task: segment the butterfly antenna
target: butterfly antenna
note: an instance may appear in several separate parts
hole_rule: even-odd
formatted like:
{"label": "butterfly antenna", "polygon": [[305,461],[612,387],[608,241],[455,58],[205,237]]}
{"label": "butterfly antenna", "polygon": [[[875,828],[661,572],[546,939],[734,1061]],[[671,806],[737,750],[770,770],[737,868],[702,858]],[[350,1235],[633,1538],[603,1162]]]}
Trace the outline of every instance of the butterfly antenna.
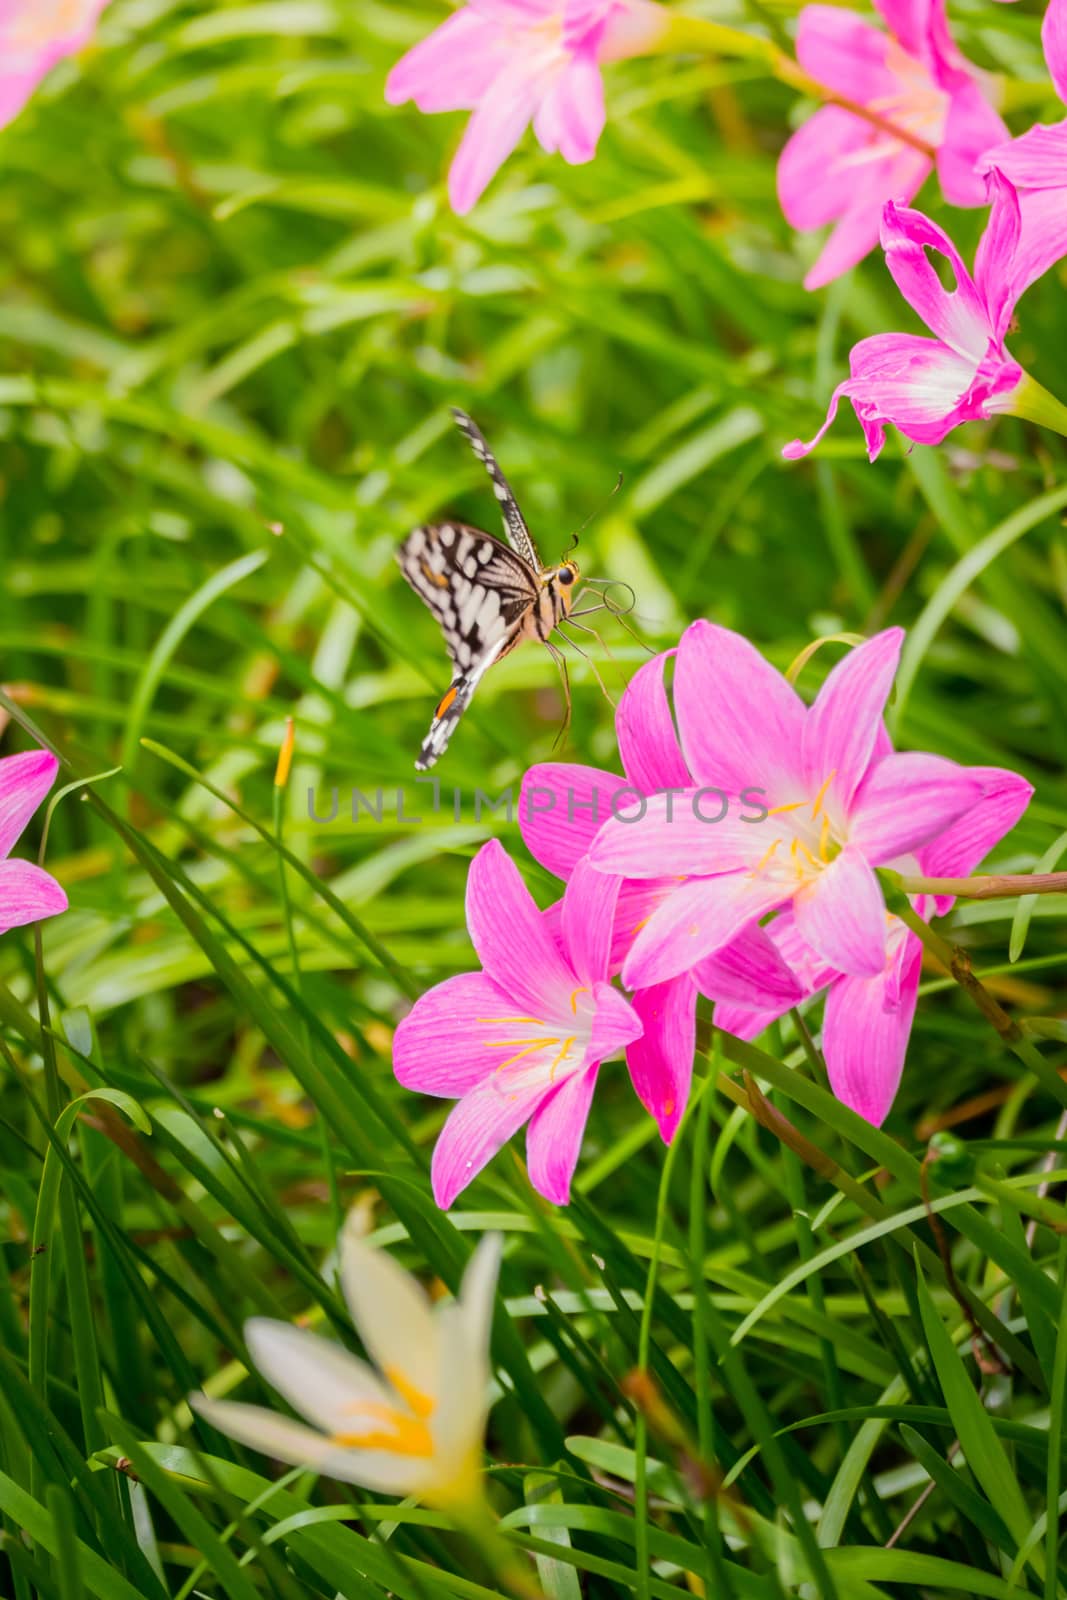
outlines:
{"label": "butterfly antenna", "polygon": [[624,476],[621,470],[613,488],[600,504],[595,507],[587,516],[576,532],[572,534],[570,543],[565,554],[569,554],[577,545],[581,535],[595,518],[601,514],[610,501],[620,490],[624,481]]}

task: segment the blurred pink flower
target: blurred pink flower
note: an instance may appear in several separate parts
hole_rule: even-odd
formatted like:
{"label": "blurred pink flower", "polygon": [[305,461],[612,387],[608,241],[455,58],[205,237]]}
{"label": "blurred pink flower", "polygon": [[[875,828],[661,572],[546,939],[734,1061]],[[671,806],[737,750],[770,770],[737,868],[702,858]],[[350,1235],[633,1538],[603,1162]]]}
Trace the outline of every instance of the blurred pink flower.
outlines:
{"label": "blurred pink flower", "polygon": [[[961,56],[950,37],[943,0],[874,0],[890,31],[883,32],[856,14],[828,5],[808,5],[799,16],[796,50],[801,67],[827,89],[860,104],[933,150],[943,193],[952,204],[974,206],[985,203],[985,187],[974,171],[975,161],[990,145],[1007,137],[1005,125],[988,102],[978,70]],[[839,106],[829,105],[818,110],[789,140],[778,163],[778,191],[783,212],[791,225],[806,232],[832,222],[837,224],[804,282],[809,290],[825,285],[861,260],[878,242],[883,207],[888,200],[910,201],[935,165],[925,152]]]}
{"label": "blurred pink flower", "polygon": [[469,110],[473,112],[451,167],[448,182],[450,203],[458,214],[468,213],[516,146],[530,121],[541,147],[575,165],[592,160],[606,118],[600,63],[642,52],[661,36],[667,24],[666,13],[650,0],[470,0],[400,60],[388,76],[385,93],[394,106],[412,99],[421,112]]}
{"label": "blurred pink flower", "polygon": [[19,114],[41,80],[59,60],[80,50],[90,39],[108,0],[0,0],[0,128]]}
{"label": "blurred pink flower", "polygon": [[[921,212],[887,204],[881,232],[887,265],[901,292],[936,337],[932,339],[904,333],[879,334],[860,341],[850,352],[850,377],[837,386],[831,398],[826,420],[810,443],[794,440],[781,451],[787,459],[798,459],[815,448],[835,418],[840,398],[850,398],[864,433],[870,461],[874,462],[884,445],[886,424],[892,424],[912,441],[937,445],[958,424],[1013,409],[1012,400],[1026,376],[1003,345],[1017,299],[1012,273],[1020,231],[1019,204],[1013,187],[995,170],[989,178],[993,209],[979,245],[973,279],[946,233]],[[956,285],[947,291],[927,254],[928,248],[942,256],[952,269]]]}
{"label": "blurred pink flower", "polygon": [[9,858],[12,849],[54,782],[58,765],[56,759],[46,751],[39,750],[0,759],[0,933],[45,919],[65,910],[68,903],[64,891],[49,874],[30,862]]}
{"label": "blurred pink flower", "polygon": [[[807,997],[826,992],[822,1045],[831,1087],[838,1099],[875,1126],[880,1126],[891,1108],[900,1082],[916,1006],[922,954],[921,940],[896,916],[889,917],[884,971],[871,977],[848,976],[828,965],[804,942],[790,913],[782,913],[767,930],[802,985]],[[1008,770],[969,769],[982,784],[983,798],[929,846],[915,852],[914,859],[897,864],[904,870],[930,876],[967,876],[1022,816],[1034,791],[1024,779]],[[753,1039],[786,1011],[782,1005],[760,1011],[729,1002],[715,1007],[715,1025],[744,1039]],[[920,896],[911,902],[923,920],[951,909],[951,899]]]}
{"label": "blurred pink flower", "polygon": [[[887,913],[874,868],[890,865],[934,841],[984,797],[983,776],[934,755],[892,752],[881,720],[904,638],[901,629],[888,629],[857,647],[833,668],[809,709],[783,677],[740,635],[700,620],[680,640],[674,682],[674,704],[681,744],[695,788],[647,800],[642,817],[606,821],[590,849],[589,860],[599,871],[636,879],[679,875],[635,938],[622,970],[623,983],[634,989],[666,981],[722,949],[743,929],[774,910],[791,908],[801,937],[827,966],[858,978],[875,978],[886,968]],[[765,793],[768,816],[752,820],[742,808],[720,804],[713,819],[700,793],[734,797],[756,786]]]}
{"label": "blurred pink flower", "polygon": [[527,1157],[531,1184],[552,1203],[566,1204],[600,1063],[623,1050],[642,1030],[637,1013],[608,981],[611,933],[619,882],[580,863],[570,878],[558,921],[558,943],[549,919],[539,911],[503,845],[493,839],[481,849],[471,864],[467,889],[467,926],[484,970],[448,979],[421,997],[395,1032],[394,1071],[402,1085],[429,1095],[459,1098],[439,1137],[432,1161],[433,1192],[438,1205],[446,1209],[498,1150],[528,1120]]}
{"label": "blurred pink flower", "polygon": [[[565,880],[570,878],[616,805],[621,809],[636,796],[691,787],[693,780],[680,750],[664,683],[664,672],[673,650],[646,662],[631,679],[616,712],[616,734],[625,777],[586,766],[552,763],[535,765],[524,775],[519,804],[520,829],[528,849],[543,866]],[[722,949],[675,978],[637,991],[631,999],[644,1030],[627,1048],[626,1060],[636,1094],[656,1121],[665,1143],[673,1138],[688,1098],[694,1060],[697,995],[752,1006],[792,1006],[801,996],[801,988],[766,935],[754,922]],[[620,972],[637,932],[678,879],[624,880],[616,901],[610,960],[610,973]],[[546,914],[558,917],[560,902]]]}
{"label": "blurred pink flower", "polygon": [[[1014,265],[1013,290],[1016,297],[1067,254],[1067,120],[1051,125],[1037,124],[1017,139],[989,150],[978,164],[982,173],[997,168],[1018,190],[1021,215],[1021,234]],[[1067,103],[1067,0],[1050,0],[1041,30],[1048,69],[1060,98]]]}

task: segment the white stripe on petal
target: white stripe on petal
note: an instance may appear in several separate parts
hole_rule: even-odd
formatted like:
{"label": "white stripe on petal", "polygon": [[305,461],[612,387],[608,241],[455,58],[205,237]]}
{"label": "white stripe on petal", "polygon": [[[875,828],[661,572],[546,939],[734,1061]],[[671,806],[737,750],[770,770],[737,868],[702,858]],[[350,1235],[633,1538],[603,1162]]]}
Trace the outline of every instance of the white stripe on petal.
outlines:
{"label": "white stripe on petal", "polygon": [[299,1412],[328,1433],[354,1429],[360,1405],[390,1406],[393,1398],[368,1365],[336,1343],[304,1329],[271,1319],[258,1317],[246,1322],[244,1332],[249,1351],[259,1373]]}

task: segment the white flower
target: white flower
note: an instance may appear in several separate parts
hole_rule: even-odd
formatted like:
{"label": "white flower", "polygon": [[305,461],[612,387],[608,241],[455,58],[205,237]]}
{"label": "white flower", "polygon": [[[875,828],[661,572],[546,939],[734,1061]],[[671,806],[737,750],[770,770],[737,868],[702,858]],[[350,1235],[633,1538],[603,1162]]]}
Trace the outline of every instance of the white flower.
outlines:
{"label": "white flower", "polygon": [[487,1409],[490,1325],[501,1250],[500,1235],[485,1235],[467,1267],[458,1298],[433,1307],[419,1283],[385,1253],[345,1234],[341,1244],[341,1280],[353,1321],[374,1364],[373,1368],[332,1341],[291,1324],[257,1316],[245,1324],[245,1339],[257,1370],[312,1426],[297,1422],[266,1408],[193,1395],[193,1409],[226,1434],[272,1457],[378,1491],[452,1505],[470,1502],[476,1494]]}

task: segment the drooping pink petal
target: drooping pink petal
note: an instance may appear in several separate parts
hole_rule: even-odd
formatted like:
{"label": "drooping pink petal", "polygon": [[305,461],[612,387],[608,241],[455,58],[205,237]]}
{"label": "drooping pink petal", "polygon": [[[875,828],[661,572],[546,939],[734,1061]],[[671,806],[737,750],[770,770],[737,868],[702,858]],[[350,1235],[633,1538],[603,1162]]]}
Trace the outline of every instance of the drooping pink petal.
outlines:
{"label": "drooping pink petal", "polygon": [[449,1115],[437,1140],[431,1164],[431,1180],[435,1200],[440,1209],[447,1210],[461,1191],[476,1177],[497,1152],[531,1116],[546,1094],[544,1079],[510,1073],[494,1076],[459,1100]]}
{"label": "drooping pink petal", "polygon": [[1054,84],[1061,100],[1067,103],[1067,0],[1049,0],[1042,25],[1042,40],[1047,65]]}
{"label": "drooping pink petal", "polygon": [[[1031,784],[1021,776],[1005,769],[993,768],[968,768],[968,773],[982,785],[982,796],[971,809],[966,811],[936,838],[917,852],[919,867],[923,875],[931,877],[958,877],[970,875],[1023,815],[1034,792]],[[943,915],[954,905],[953,897],[937,897],[935,907],[938,915]]]}
{"label": "drooping pink petal", "polygon": [[880,886],[862,851],[848,844],[835,859],[793,897],[793,907],[798,933],[827,963],[839,971],[858,976],[876,976],[884,971],[886,956],[886,909]]}
{"label": "drooping pink petal", "polygon": [[789,889],[743,871],[719,877],[698,879],[684,883],[661,904],[635,938],[622,970],[623,983],[631,989],[645,988],[691,970],[696,963],[724,947],[747,925],[789,899]]}
{"label": "drooping pink petal", "polygon": [[831,1088],[839,1100],[876,1127],[881,1125],[892,1106],[900,1081],[917,1000],[922,946],[916,935],[909,933],[897,1005],[887,1010],[885,978],[843,978],[832,986],[826,1000],[822,1041]]}
{"label": "drooping pink petal", "polygon": [[15,859],[0,861],[0,935],[13,928],[37,922],[66,910],[68,906],[67,896],[57,881],[41,868],[29,862]]}
{"label": "drooping pink petal", "polygon": [[867,101],[891,98],[899,92],[897,78],[885,63],[890,42],[884,33],[856,13],[833,6],[815,4],[804,7],[797,20],[796,58],[806,72],[828,88],[850,99]]}
{"label": "drooping pink petal", "polygon": [[548,153],[559,152],[569,164],[582,164],[593,159],[606,119],[603,83],[600,68],[594,56],[583,51],[560,69],[548,84],[534,114],[534,132],[543,149]]}
{"label": "drooping pink petal", "polygon": [[629,1001],[615,988],[605,981],[593,985],[593,1000],[595,1011],[590,1038],[585,1057],[585,1065],[598,1064],[619,1054],[641,1034],[641,1022]]}
{"label": "drooping pink petal", "polygon": [[1020,195],[1021,237],[1014,265],[1013,288],[1016,299],[1029,287],[1067,255],[1067,181],[1061,187],[1042,189]]}
{"label": "drooping pink petal", "polygon": [[532,116],[544,88],[541,79],[530,70],[529,63],[521,59],[499,73],[472,113],[449,172],[448,185],[450,202],[457,215],[464,215],[471,210],[497,172],[517,146]]}
{"label": "drooping pink petal", "polygon": [[799,695],[748,640],[728,629],[698,619],[685,631],[679,644],[674,679],[674,699],[682,750],[695,783],[721,788],[734,797],[742,795],[747,788],[777,784],[786,798],[792,798],[799,772],[798,754],[805,710]]}
{"label": "drooping pink petal", "polygon": [[690,774],[681,752],[664,682],[666,663],[676,653],[672,650],[661,654],[642,665],[630,680],[616,711],[615,728],[619,752],[628,780],[640,791],[648,794],[660,789],[691,786]]}
{"label": "drooping pink petal", "polygon": [[612,815],[612,800],[616,797],[620,808],[633,799],[633,786],[624,777],[580,764],[543,763],[532,766],[522,778],[517,818],[524,843],[538,862],[555,875],[566,880],[589,849],[604,822]]}
{"label": "drooping pink petal", "polygon": [[677,978],[636,992],[631,1002],[643,1025],[643,1035],[628,1047],[626,1059],[634,1089],[640,1101],[654,1118],[664,1143],[671,1143],[688,1100],[695,1052],[696,989],[691,979],[684,974]]}
{"label": "drooping pink petal", "polygon": [[980,803],[983,793],[981,780],[969,769],[934,755],[910,752],[891,754],[872,769],[856,796],[849,825],[849,841],[862,851],[873,866],[884,865],[925,845]]}
{"label": "drooping pink petal", "polygon": [[534,1016],[543,1016],[547,998],[573,990],[574,982],[541,915],[511,858],[498,840],[489,840],[473,859],[469,870],[466,899],[467,928],[487,977],[509,995],[522,1002],[522,1008]]}
{"label": "drooping pink petal", "polygon": [[0,859],[7,856],[53,785],[58,769],[58,760],[46,750],[35,750],[0,759]]}
{"label": "drooping pink petal", "polygon": [[[985,303],[949,236],[923,213],[889,202],[885,209],[881,235],[887,266],[903,296],[937,337],[959,355],[979,363],[987,351],[991,330]],[[947,260],[955,279],[955,288],[947,291],[926,253],[930,249]]]}
{"label": "drooping pink petal", "polygon": [[695,874],[711,875],[756,865],[768,846],[766,820],[749,820],[737,798],[711,787],[668,794],[654,794],[635,803],[632,821],[623,816],[609,820],[594,839],[588,857],[597,870],[635,879],[658,879],[667,873],[683,877]]}
{"label": "drooping pink petal", "polygon": [[611,962],[612,938],[621,879],[594,870],[585,859],[576,866],[564,894],[561,910],[561,931],[569,963],[582,984],[589,987],[607,978]]}
{"label": "drooping pink petal", "polygon": [[701,993],[712,1000],[725,1000],[756,1007],[781,1004],[787,1008],[797,1004],[804,994],[801,984],[773,939],[756,923],[744,930],[719,952],[696,963],[692,970],[692,977]]}
{"label": "drooping pink petal", "polygon": [[983,178],[974,170],[979,158],[988,150],[1008,137],[1006,125],[986,98],[978,82],[967,78],[952,93],[942,141],[937,150],[937,171],[942,190],[950,204],[961,206],[981,206],[986,200]]}
{"label": "drooping pink petal", "polygon": [[840,975],[836,969],[822,959],[801,936],[792,913],[786,911],[775,917],[767,927],[767,936],[772,940],[800,988],[799,1001],[782,999],[773,1005],[761,1004],[754,1008],[730,999],[716,1004],[714,1018],[716,1026],[743,1039],[753,1039],[798,1003],[816,994]]}
{"label": "drooping pink petal", "polygon": [[506,31],[469,6],[451,16],[396,63],[386,80],[385,95],[387,102],[397,106],[411,99],[423,113],[474,109],[508,61],[510,53]]}
{"label": "drooping pink petal", "polygon": [[[449,1098],[462,1096],[474,1088],[514,1051],[514,1046],[501,1043],[493,1047],[490,1042],[508,1040],[514,1032],[515,1001],[482,973],[467,973],[445,980],[424,994],[397,1027],[393,1048],[393,1070],[401,1085],[421,1093]],[[492,1018],[502,1019],[497,1029],[487,1025]]]}
{"label": "drooping pink petal", "polygon": [[975,283],[986,304],[988,318],[994,339],[1000,342],[1008,330],[1017,298],[1014,287],[1014,272],[1021,231],[1021,213],[1016,189],[994,168],[986,180],[991,206],[989,219],[976,252]]}
{"label": "drooping pink petal", "polygon": [[530,1181],[534,1188],[554,1205],[568,1205],[570,1198],[570,1187],[579,1154],[597,1078],[597,1068],[593,1066],[570,1075],[544,1099],[531,1118],[527,1133],[527,1164]]}
{"label": "drooping pink petal", "polygon": [[854,795],[868,770],[899,660],[905,632],[899,628],[887,629],[850,651],[830,671],[806,717],[802,742],[804,774],[813,793],[829,782],[828,798],[847,813]]}

